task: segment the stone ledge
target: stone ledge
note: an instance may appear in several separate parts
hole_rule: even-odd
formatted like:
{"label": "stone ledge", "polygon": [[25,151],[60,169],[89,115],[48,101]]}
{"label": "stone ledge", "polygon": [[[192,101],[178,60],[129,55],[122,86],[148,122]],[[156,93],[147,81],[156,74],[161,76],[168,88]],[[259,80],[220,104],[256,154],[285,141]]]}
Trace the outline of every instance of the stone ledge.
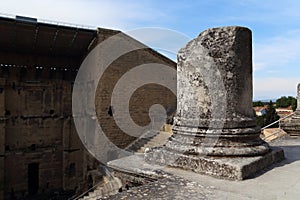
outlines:
{"label": "stone ledge", "polygon": [[164,166],[146,163],[144,160],[144,154],[140,153],[130,156],[114,160],[111,161],[107,163],[108,167],[125,174],[131,174],[137,176],[143,177],[147,179],[149,178],[155,180],[163,177],[167,174],[163,172]]}
{"label": "stone ledge", "polygon": [[145,161],[151,164],[155,164],[166,165],[173,167],[177,167],[193,171],[197,173],[209,175],[219,178],[227,179],[232,180],[242,180],[254,175],[263,169],[271,165],[284,159],[284,153],[282,149],[277,147],[272,147],[268,153],[262,156],[246,157],[223,157],[201,156],[196,156],[186,155],[175,152],[168,151],[163,148],[159,148],[149,149],[145,154]]}

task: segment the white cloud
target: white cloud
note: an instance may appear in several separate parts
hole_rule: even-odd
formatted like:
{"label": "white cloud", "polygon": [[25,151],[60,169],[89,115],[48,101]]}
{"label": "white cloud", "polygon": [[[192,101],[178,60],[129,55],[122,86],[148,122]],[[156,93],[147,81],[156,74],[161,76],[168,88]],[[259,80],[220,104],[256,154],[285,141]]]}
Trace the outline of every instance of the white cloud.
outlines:
{"label": "white cloud", "polygon": [[14,0],[0,1],[0,12],[3,13],[18,15],[23,15],[40,19],[52,20],[73,23],[78,24],[91,25],[99,27],[118,29],[127,29],[137,27],[137,22],[142,21],[146,22],[149,21],[154,21],[164,17],[164,13],[158,10],[153,9],[153,7],[147,6],[147,3],[138,1],[125,1],[117,0],[113,1],[105,0],[100,1],[90,0],[82,1],[84,0],[62,0],[58,1],[50,0],[45,0],[41,1],[35,0],[20,1]]}
{"label": "white cloud", "polygon": [[[254,56],[254,70],[270,69],[274,70],[275,69],[277,70],[281,68],[281,70],[288,70],[284,67],[297,60],[300,56],[300,50],[299,46],[300,42],[300,30],[295,30],[287,32],[283,35],[275,37],[268,39],[263,42],[254,44],[253,52]],[[293,67],[295,66],[290,66]]]}
{"label": "white cloud", "polygon": [[178,50],[187,44],[192,38],[189,37],[183,33],[173,30],[164,28],[150,27],[146,27],[144,28],[140,28],[124,32],[127,34],[156,50],[163,53],[167,53],[167,55],[172,54],[172,57],[176,57]]}
{"label": "white cloud", "polygon": [[[257,0],[225,1],[228,8],[233,7],[239,1],[241,6],[234,7],[233,12],[225,12],[224,7],[217,7],[221,4],[215,0],[212,7],[211,1],[192,3],[188,3],[185,1],[175,1],[170,3],[154,1],[110,0],[45,0],[29,0],[25,1],[13,0],[4,0],[0,2],[0,13],[4,13],[34,17],[41,19],[52,20],[122,30],[128,30],[139,27],[143,24],[145,26],[155,26],[163,24],[168,25],[170,21],[183,30],[192,30],[196,27],[202,27],[202,24],[196,20],[201,18],[211,26],[216,21],[221,20],[222,24],[236,24],[251,25],[253,21],[254,42],[253,49],[255,73],[266,77],[270,75],[274,77],[264,79],[255,77],[254,82],[254,97],[263,96],[275,97],[283,95],[294,94],[297,83],[300,82],[297,78],[289,78],[296,77],[300,72],[297,65],[300,65],[300,50],[299,46],[300,42],[300,29],[292,31],[283,32],[282,28],[286,28],[290,26],[295,27],[296,20],[300,17],[295,1],[289,0],[284,1],[277,4],[270,0],[262,2]],[[169,51],[175,53],[177,49],[184,45],[185,39],[178,40],[174,41],[173,37],[167,37],[163,34],[155,34],[151,33],[151,38],[147,37],[148,42],[144,41],[152,47]],[[266,34],[275,34],[267,27],[271,25],[282,30],[277,31],[278,36],[267,39],[263,41],[261,37]],[[290,77],[286,78],[282,77],[274,78],[275,75],[282,75],[284,71],[290,71]],[[187,24],[192,24],[190,28],[184,26]],[[213,14],[212,10],[217,12]]]}
{"label": "white cloud", "polygon": [[294,96],[294,98],[297,94],[297,86],[300,81],[300,77],[298,78],[282,78],[268,77],[266,78],[254,78],[254,99],[276,98],[283,96]]}
{"label": "white cloud", "polygon": [[271,38],[262,43],[254,45],[254,68],[255,72],[254,81],[254,98],[257,99],[273,98],[277,98],[281,96],[296,96],[296,88],[300,80],[299,73],[300,73],[298,65],[300,64],[299,60],[300,54],[300,50],[299,46],[300,42],[300,30],[296,30],[294,31],[290,31],[283,35]]}

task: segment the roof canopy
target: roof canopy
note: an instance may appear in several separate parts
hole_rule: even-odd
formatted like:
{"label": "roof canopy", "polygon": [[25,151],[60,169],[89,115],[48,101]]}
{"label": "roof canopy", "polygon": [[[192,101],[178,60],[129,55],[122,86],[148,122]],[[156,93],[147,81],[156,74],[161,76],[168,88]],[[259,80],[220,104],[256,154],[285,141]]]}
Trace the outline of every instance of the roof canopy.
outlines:
{"label": "roof canopy", "polygon": [[78,67],[84,57],[87,53],[91,44],[97,36],[97,30],[88,29],[44,23],[38,22],[35,18],[18,17],[12,18],[0,17],[0,62],[6,64],[29,65],[58,66],[62,66],[67,67],[72,65]]}

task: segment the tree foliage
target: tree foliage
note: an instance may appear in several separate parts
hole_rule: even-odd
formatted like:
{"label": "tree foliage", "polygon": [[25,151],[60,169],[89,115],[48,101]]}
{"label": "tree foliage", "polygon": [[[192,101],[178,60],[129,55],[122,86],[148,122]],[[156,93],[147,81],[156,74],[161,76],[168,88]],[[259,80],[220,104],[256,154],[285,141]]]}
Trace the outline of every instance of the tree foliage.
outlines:
{"label": "tree foliage", "polygon": [[[271,101],[267,104],[266,113],[267,114],[260,116],[257,117],[257,122],[258,126],[263,127],[268,125],[278,120],[279,120],[280,117],[277,114],[272,101]],[[270,127],[278,127],[278,124],[275,124]]]}
{"label": "tree foliage", "polygon": [[265,106],[263,105],[266,104],[261,101],[254,101],[253,103],[253,107],[261,106]]}
{"label": "tree foliage", "polygon": [[279,107],[287,108],[285,107],[292,106],[293,111],[295,111],[297,107],[297,99],[291,96],[285,97],[287,96],[284,96],[280,97],[280,98],[276,100],[276,105],[277,109]]}

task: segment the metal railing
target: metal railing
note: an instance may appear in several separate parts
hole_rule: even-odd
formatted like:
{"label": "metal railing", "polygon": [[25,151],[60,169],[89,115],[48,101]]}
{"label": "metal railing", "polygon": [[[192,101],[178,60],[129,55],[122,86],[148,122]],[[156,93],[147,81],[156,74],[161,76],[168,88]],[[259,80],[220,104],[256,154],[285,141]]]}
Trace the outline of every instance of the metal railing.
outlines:
{"label": "metal railing", "polygon": [[279,123],[279,128],[280,126],[280,122],[285,119],[295,114],[294,113],[294,112],[284,117],[279,119],[280,120],[275,121],[268,125],[260,129],[263,130],[277,123]]}
{"label": "metal railing", "polygon": [[275,124],[279,123],[279,126],[277,130],[273,133],[261,139],[266,140],[267,138],[271,138],[270,137],[275,135],[281,132],[282,128],[281,130],[281,126],[280,122],[287,118],[292,117],[290,116],[294,115],[294,112],[284,117],[279,119],[280,120],[275,121],[268,125],[262,128],[261,127],[261,131],[262,131],[267,128]]}

